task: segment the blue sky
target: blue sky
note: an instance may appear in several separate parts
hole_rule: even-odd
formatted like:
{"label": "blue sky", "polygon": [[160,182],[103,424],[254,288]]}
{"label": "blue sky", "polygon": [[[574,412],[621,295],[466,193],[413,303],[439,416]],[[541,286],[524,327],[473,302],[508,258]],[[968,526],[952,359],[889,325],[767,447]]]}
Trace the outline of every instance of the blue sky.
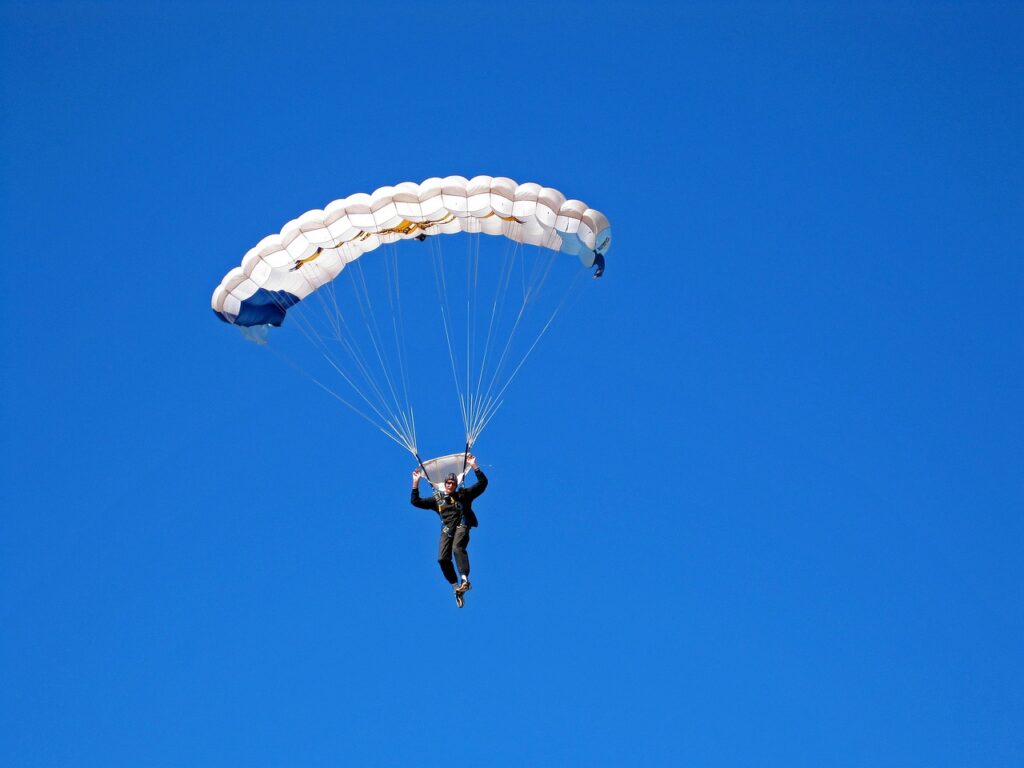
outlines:
{"label": "blue sky", "polygon": [[[0,338],[3,455],[0,527],[0,761],[17,766],[523,765],[998,766],[1024,761],[1022,555],[1022,379],[1024,14],[1015,3],[379,4],[5,3],[0,4],[0,219],[7,237]],[[551,330],[476,449],[491,478],[471,548],[475,589],[459,612],[435,566],[437,520],[407,504],[409,456],[210,313],[210,291],[252,244],[301,212],[358,190],[445,174],[495,174],[554,186],[606,212],[615,230],[607,271]]]}

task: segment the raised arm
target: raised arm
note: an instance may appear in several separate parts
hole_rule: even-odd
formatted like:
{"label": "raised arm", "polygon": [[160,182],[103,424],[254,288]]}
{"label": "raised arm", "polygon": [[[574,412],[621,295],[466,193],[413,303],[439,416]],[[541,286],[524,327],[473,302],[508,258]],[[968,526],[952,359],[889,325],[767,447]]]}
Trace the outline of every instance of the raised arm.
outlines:
{"label": "raised arm", "polygon": [[436,504],[433,498],[425,499],[421,498],[418,490],[419,480],[423,474],[417,468],[412,474],[411,504],[416,507],[424,509],[436,510]]}
{"label": "raised arm", "polygon": [[482,494],[488,485],[488,479],[477,464],[475,456],[469,455],[467,460],[474,471],[478,481],[472,486],[465,488],[465,493],[468,500],[473,500]]}

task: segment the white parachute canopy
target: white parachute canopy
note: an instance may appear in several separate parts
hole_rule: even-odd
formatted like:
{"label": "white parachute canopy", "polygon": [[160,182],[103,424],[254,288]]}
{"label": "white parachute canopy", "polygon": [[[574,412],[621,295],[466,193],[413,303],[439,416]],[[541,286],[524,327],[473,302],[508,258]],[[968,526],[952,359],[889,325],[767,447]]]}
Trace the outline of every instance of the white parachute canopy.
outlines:
{"label": "white parachute canopy", "polygon": [[[454,382],[464,434],[457,444],[471,447],[500,406],[509,385],[589,269],[600,277],[611,241],[610,223],[602,213],[549,187],[492,176],[451,176],[382,187],[371,194],[357,193],[301,215],[251,248],[214,290],[210,306],[222,320],[246,330],[246,337],[282,353],[267,331],[288,321],[315,349],[312,361],[290,362],[322,388],[418,457],[414,398],[423,389],[417,375],[429,385],[442,374]],[[310,374],[307,363],[326,364],[326,375]],[[335,391],[338,376],[351,391],[344,396]],[[428,332],[440,317],[443,334]],[[418,303],[430,292],[433,309]],[[432,411],[439,398],[428,393]],[[497,245],[482,249],[483,240]]]}
{"label": "white parachute canopy", "polygon": [[[267,236],[246,253],[240,266],[228,272],[214,292],[211,303],[214,311],[226,321],[240,325],[279,325],[288,308],[338,276],[346,265],[384,244],[402,240],[462,232],[502,235],[513,241],[576,255],[587,268],[610,247],[610,226],[607,217],[578,200],[568,200],[560,191],[533,183],[519,184],[504,177],[476,176],[471,181],[459,175],[378,188],[371,196],[361,192],[328,204],[323,210],[313,210],[286,224],[279,234]],[[256,298],[260,292],[287,294],[268,301]],[[259,312],[256,308],[269,306],[274,309]],[[303,269],[314,262],[317,269]]]}

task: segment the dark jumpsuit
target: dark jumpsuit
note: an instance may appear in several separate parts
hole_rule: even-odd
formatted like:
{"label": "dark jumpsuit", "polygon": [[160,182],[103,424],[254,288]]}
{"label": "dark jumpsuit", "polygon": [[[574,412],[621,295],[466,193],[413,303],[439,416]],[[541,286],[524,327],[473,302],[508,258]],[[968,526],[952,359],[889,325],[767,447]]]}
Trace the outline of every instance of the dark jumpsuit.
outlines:
{"label": "dark jumpsuit", "polygon": [[450,495],[443,494],[425,499],[420,497],[418,485],[412,489],[411,500],[412,505],[424,509],[430,509],[437,512],[443,524],[438,549],[438,562],[445,577],[449,583],[456,584],[458,579],[452,560],[453,550],[459,572],[468,578],[470,571],[470,567],[467,549],[470,541],[470,528],[477,527],[477,518],[472,509],[472,501],[483,493],[489,483],[481,469],[475,469],[477,481],[473,486],[463,488]]}

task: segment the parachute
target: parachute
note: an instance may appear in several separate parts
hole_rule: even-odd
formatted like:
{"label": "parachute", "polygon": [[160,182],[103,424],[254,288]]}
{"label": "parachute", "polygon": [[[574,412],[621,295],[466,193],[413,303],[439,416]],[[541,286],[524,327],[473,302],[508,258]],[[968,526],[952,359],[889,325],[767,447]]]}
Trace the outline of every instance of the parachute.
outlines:
{"label": "parachute", "polygon": [[[464,428],[466,454],[500,406],[506,389],[577,286],[579,275],[591,269],[600,278],[611,241],[610,223],[602,213],[549,187],[492,176],[451,176],[382,187],[370,194],[357,193],[301,215],[250,249],[237,267],[227,273],[212,294],[211,307],[221,320],[239,327],[250,340],[269,345],[271,331],[298,314],[298,332],[312,343],[316,358],[347,383],[357,397],[347,399],[338,394],[328,378],[307,374],[320,386],[419,459],[415,421],[413,371],[406,339],[425,340],[425,308],[408,306],[410,293],[418,300],[425,282],[424,255],[431,255],[445,343]],[[506,243],[505,254],[481,253],[480,235]],[[469,238],[461,262],[442,241]],[[554,291],[552,276],[569,262],[577,269]],[[321,308],[318,317],[300,312],[315,295]],[[527,332],[530,313],[542,315]]]}

